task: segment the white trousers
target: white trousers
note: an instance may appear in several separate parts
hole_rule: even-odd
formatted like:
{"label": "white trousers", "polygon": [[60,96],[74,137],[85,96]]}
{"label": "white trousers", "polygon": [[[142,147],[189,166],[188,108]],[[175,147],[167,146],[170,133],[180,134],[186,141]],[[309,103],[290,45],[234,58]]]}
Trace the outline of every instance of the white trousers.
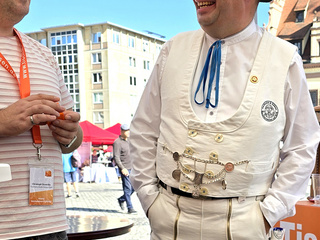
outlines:
{"label": "white trousers", "polygon": [[154,240],[234,240],[267,240],[265,229],[263,215],[258,204],[263,200],[263,196],[254,197],[250,197],[243,199],[238,198],[213,200],[205,200],[183,197],[172,194],[170,188],[166,190],[160,186],[160,193],[155,201],[148,210],[148,216],[151,228],[151,239]]}

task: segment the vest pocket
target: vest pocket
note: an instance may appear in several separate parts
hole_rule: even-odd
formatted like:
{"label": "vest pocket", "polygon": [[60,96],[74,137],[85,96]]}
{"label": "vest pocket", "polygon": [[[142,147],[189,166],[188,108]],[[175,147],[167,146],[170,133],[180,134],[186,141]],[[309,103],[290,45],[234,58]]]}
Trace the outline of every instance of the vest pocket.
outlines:
{"label": "vest pocket", "polygon": [[255,162],[253,159],[248,165],[247,171],[252,175],[252,177],[248,194],[252,196],[253,195],[265,195],[272,182],[275,173],[278,165],[278,162],[273,161]]}

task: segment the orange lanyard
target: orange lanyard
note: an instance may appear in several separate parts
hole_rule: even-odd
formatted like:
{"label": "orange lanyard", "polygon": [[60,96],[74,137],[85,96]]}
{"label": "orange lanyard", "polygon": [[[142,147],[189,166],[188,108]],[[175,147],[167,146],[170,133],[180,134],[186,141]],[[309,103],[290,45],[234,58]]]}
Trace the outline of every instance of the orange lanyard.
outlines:
{"label": "orange lanyard", "polygon": [[[27,62],[27,58],[25,50],[20,33],[14,28],[14,31],[18,38],[21,44],[21,53],[22,51],[20,66],[20,82],[19,80],[16,75],[16,74],[11,66],[4,56],[0,53],[0,62],[1,66],[5,68],[17,81],[19,87],[20,93],[20,97],[23,98],[30,96],[30,81],[28,67]],[[37,150],[38,158],[41,159],[40,153],[40,149],[42,146],[42,141],[40,131],[40,126],[38,125],[34,125],[31,130],[33,140],[33,144]]]}

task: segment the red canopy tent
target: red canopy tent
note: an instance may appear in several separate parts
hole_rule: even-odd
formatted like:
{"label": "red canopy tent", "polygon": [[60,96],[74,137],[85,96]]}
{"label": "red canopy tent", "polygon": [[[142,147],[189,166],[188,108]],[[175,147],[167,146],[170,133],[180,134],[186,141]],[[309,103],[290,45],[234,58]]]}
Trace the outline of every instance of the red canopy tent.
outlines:
{"label": "red canopy tent", "polygon": [[113,142],[120,136],[118,135],[113,133],[96,126],[88,121],[84,121],[79,123],[83,131],[83,142],[90,142],[94,145],[108,145],[113,144]]}
{"label": "red canopy tent", "polygon": [[116,124],[110,127],[105,129],[105,131],[107,131],[117,135],[118,137],[121,133],[121,128],[120,130],[121,124],[119,123]]}
{"label": "red canopy tent", "polygon": [[[102,129],[102,128],[96,126],[88,121],[84,121],[79,123],[82,129],[83,133],[83,142],[79,148],[78,147],[78,152],[80,153],[82,160],[83,158],[82,162],[86,162],[88,159],[90,162],[90,168],[92,167],[92,152],[91,154],[92,145],[112,145],[113,143],[119,136],[117,135]],[[92,174],[90,169],[90,180],[90,182],[92,178],[91,174]]]}

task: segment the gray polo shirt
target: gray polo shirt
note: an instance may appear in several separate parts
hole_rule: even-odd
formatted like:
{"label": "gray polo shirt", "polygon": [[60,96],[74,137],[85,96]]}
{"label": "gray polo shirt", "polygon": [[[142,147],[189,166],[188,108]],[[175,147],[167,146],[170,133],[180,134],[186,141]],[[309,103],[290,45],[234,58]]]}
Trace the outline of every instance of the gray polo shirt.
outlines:
{"label": "gray polo shirt", "polygon": [[130,169],[131,169],[132,163],[131,165],[130,152],[129,145],[129,141],[128,139],[126,140],[119,136],[120,137],[116,139],[113,144],[113,156],[116,163],[120,170],[125,169],[123,168]]}

